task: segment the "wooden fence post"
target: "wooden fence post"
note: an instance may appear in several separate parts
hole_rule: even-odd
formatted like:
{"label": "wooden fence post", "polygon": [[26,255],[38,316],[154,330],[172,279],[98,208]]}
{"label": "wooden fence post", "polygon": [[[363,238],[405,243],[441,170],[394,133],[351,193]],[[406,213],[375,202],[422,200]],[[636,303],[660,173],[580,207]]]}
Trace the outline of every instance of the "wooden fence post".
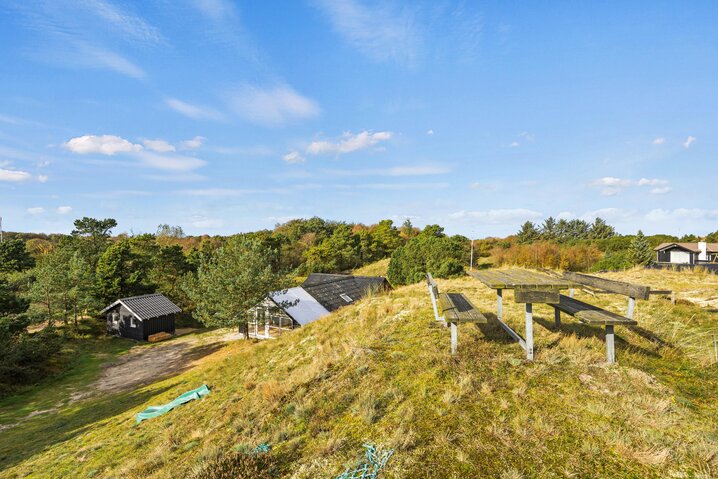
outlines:
{"label": "wooden fence post", "polygon": [[534,356],[533,345],[533,324],[532,303],[525,303],[525,325],[526,339],[525,337],[526,347],[527,359],[532,361]]}
{"label": "wooden fence post", "polygon": [[456,354],[458,342],[458,334],[457,323],[453,322],[451,324],[450,322],[451,330],[451,354],[454,355]]}
{"label": "wooden fence post", "polygon": [[614,329],[614,325],[606,325],[606,337],[605,335],[606,349],[607,361],[610,365],[615,362],[615,351],[614,336],[615,338]]}

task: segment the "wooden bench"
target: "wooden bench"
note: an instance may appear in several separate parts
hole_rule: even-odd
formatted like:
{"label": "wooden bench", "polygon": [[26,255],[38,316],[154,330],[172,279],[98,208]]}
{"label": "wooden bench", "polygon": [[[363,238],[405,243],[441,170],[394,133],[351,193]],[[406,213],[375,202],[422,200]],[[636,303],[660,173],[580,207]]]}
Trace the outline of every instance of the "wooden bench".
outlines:
{"label": "wooden bench", "polygon": [[445,324],[449,323],[451,330],[451,355],[456,353],[458,341],[458,330],[457,325],[460,323],[487,323],[487,319],[470,301],[466,296],[460,293],[439,293],[438,285],[430,273],[426,273],[426,277],[436,320]]}
{"label": "wooden bench", "polygon": [[606,279],[578,273],[568,272],[563,274],[563,278],[576,284],[611,293],[629,296],[627,312],[625,316],[609,311],[573,298],[574,289],[571,289],[570,296],[560,295],[559,302],[554,305],[556,327],[560,326],[561,319],[560,314],[563,312],[575,317],[583,323],[593,325],[605,326],[606,334],[605,338],[607,363],[615,363],[614,325],[621,325],[630,326],[638,324],[633,319],[636,299],[648,299],[650,294],[650,287]]}

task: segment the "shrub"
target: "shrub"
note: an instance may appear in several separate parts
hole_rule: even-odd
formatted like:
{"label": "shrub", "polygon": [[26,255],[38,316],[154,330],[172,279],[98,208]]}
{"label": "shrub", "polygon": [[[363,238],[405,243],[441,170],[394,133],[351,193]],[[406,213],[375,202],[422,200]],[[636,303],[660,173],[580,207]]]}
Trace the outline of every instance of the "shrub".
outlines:
{"label": "shrub", "polygon": [[427,227],[425,231],[412,239],[405,245],[395,250],[391,257],[387,273],[389,281],[394,285],[401,285],[415,283],[424,279],[424,275],[428,272],[439,278],[446,278],[463,274],[464,266],[465,246],[462,241],[444,236],[441,232]]}
{"label": "shrub", "polygon": [[552,242],[542,241],[529,244],[514,244],[507,248],[498,247],[493,250],[494,263],[498,266],[507,265],[537,268],[543,268],[560,269],[574,271],[587,271],[602,258],[602,252],[593,244],[562,245]]}
{"label": "shrub", "polygon": [[633,264],[628,257],[628,253],[624,251],[614,252],[608,253],[600,260],[592,266],[591,271],[616,271],[625,270],[631,268]]}
{"label": "shrub", "polygon": [[229,452],[209,461],[199,472],[193,474],[192,479],[270,479],[277,477],[278,469],[271,455],[266,453]]}

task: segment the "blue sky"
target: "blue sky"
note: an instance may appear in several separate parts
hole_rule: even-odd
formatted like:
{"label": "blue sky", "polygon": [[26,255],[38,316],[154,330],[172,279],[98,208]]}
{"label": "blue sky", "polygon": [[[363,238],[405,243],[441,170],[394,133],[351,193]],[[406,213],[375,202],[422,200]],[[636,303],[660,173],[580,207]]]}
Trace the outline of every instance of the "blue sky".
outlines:
{"label": "blue sky", "polygon": [[120,231],[154,232],[159,222],[181,225],[187,233],[225,234],[271,227],[290,218],[313,216],[368,223],[384,218],[445,225],[448,232],[478,237],[512,234],[526,218],[538,222],[550,215],[591,220],[600,215],[623,232],[707,233],[718,229],[718,8],[714,2],[371,2],[355,0],[276,2],[235,2],[228,0],[161,0],[138,2],[114,0],[5,0],[0,8],[0,210],[7,231],[70,232],[75,217],[116,217]]}

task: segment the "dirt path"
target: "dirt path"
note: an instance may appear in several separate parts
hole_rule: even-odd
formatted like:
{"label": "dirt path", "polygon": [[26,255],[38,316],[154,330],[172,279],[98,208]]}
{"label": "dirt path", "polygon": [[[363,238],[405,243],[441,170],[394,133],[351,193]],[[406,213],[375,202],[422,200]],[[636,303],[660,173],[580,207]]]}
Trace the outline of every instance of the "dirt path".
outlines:
{"label": "dirt path", "polygon": [[71,403],[96,394],[111,394],[131,390],[181,373],[193,367],[198,360],[220,350],[225,342],[239,338],[237,333],[224,330],[219,330],[201,334],[191,334],[153,345],[142,344],[134,347],[115,361],[104,366],[104,370],[97,380],[82,390],[72,394]]}

